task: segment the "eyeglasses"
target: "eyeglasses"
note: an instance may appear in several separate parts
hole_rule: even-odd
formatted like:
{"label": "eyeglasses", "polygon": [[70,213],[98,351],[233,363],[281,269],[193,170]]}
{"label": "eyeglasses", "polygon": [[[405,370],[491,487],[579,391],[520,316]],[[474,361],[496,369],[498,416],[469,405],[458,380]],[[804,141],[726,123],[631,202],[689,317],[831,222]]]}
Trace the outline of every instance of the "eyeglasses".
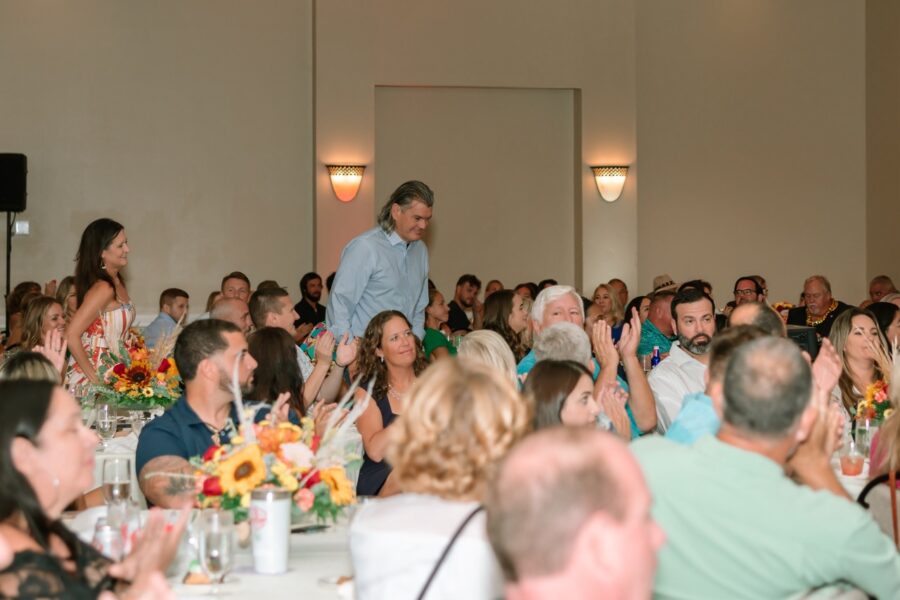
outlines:
{"label": "eyeglasses", "polygon": [[757,293],[755,289],[736,289],[733,293],[737,296],[747,296],[756,295]]}

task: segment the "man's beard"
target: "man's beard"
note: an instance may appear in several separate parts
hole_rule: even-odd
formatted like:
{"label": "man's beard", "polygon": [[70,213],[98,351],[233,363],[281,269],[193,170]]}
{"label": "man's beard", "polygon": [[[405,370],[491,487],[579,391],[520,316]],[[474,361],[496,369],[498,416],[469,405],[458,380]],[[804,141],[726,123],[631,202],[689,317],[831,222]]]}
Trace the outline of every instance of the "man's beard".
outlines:
{"label": "man's beard", "polygon": [[[220,367],[219,372],[219,389],[233,395],[232,380],[231,375],[227,375]],[[251,393],[253,389],[252,381],[247,381],[246,383],[240,384],[240,391],[242,398],[246,398]]]}
{"label": "man's beard", "polygon": [[709,351],[711,339],[708,335],[702,333],[696,335],[689,339],[678,333],[678,339],[680,346],[689,352],[695,355],[704,355]]}
{"label": "man's beard", "polygon": [[305,298],[307,301],[316,303],[320,301],[321,296],[321,292],[313,293],[308,292],[305,294]]}

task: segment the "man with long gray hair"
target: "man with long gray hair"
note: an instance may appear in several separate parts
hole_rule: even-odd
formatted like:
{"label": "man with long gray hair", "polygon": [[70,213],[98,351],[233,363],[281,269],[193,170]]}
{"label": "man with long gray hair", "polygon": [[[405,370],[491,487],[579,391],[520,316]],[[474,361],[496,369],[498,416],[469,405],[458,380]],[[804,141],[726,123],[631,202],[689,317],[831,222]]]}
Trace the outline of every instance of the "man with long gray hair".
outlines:
{"label": "man with long gray hair", "polygon": [[385,310],[398,310],[408,318],[415,333],[421,340],[424,336],[424,312],[428,302],[428,252],[422,238],[431,218],[434,199],[432,190],[421,181],[408,181],[397,188],[379,213],[376,227],[351,240],[343,250],[326,312],[326,324],[337,340],[347,331],[353,336],[362,337],[372,317]]}

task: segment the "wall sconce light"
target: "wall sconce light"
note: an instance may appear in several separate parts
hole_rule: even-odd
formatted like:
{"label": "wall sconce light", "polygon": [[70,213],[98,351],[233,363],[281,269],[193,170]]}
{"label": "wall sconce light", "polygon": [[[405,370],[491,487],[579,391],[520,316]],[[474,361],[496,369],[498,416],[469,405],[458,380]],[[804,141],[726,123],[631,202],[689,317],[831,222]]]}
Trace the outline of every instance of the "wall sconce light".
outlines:
{"label": "wall sconce light", "polygon": [[328,170],[333,190],[338,199],[343,202],[350,202],[355,198],[359,190],[365,166],[343,165],[326,165]]}
{"label": "wall sconce light", "polygon": [[628,167],[626,166],[591,166],[593,172],[598,190],[605,201],[610,202],[614,202],[620,197],[625,183]]}

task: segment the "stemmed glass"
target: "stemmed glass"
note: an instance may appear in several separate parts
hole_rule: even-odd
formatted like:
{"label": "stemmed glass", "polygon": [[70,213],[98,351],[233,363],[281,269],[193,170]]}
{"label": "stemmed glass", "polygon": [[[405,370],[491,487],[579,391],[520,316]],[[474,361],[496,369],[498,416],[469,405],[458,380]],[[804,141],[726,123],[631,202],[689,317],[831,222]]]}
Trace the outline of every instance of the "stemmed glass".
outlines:
{"label": "stemmed glass", "polygon": [[122,457],[114,457],[103,460],[103,494],[107,504],[117,504],[125,502],[131,497],[131,463],[130,459]]}
{"label": "stemmed glass", "polygon": [[101,439],[100,451],[106,451],[108,440],[115,436],[116,430],[116,417],[114,413],[114,409],[107,404],[101,404],[96,407],[96,430]]}
{"label": "stemmed glass", "polygon": [[199,555],[202,569],[212,582],[211,595],[219,595],[219,586],[233,565],[235,537],[233,514],[229,511],[206,509],[200,515],[198,532],[199,544]]}

